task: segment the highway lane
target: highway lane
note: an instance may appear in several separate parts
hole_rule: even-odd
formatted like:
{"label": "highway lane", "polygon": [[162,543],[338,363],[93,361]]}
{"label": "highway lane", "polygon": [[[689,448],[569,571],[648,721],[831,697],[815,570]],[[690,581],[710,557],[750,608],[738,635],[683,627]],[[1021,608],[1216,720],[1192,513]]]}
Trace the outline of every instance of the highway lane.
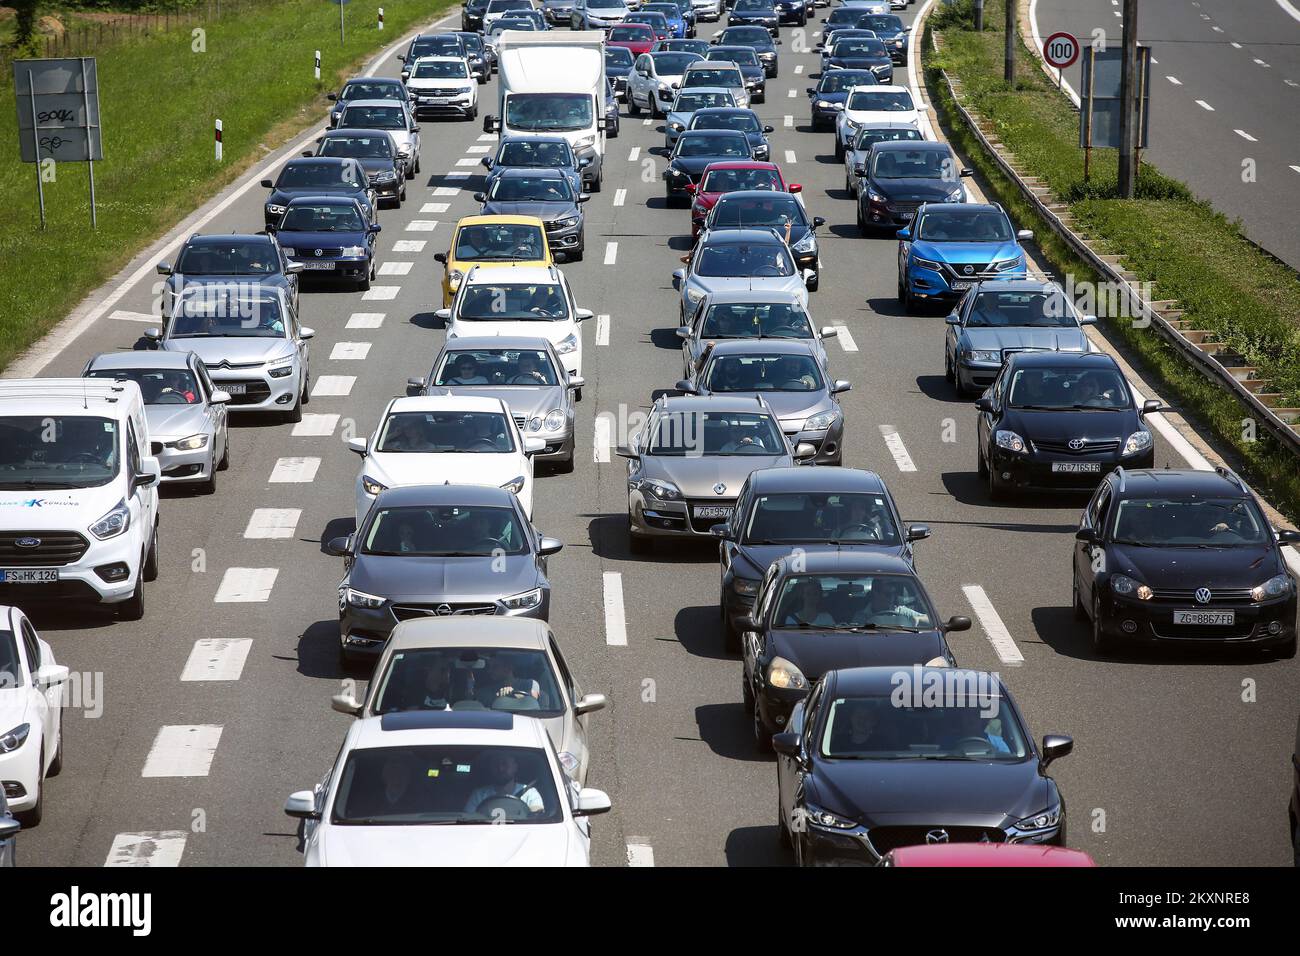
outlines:
{"label": "highway lane", "polygon": [[[60,661],[78,672],[102,673],[106,700],[100,718],[69,712],[66,769],[49,783],[45,824],[21,838],[25,863],[101,865],[114,847],[188,865],[297,865],[293,825],[279,810],[287,793],[314,784],[336,753],[348,720],[328,710],[342,680],[365,681],[364,671],[341,671],[335,659],[337,560],[320,554],[319,541],[349,531],[357,459],[342,446],[345,433],[367,434],[384,402],[424,369],[441,343],[433,252],[445,249],[455,218],[476,211],[468,190],[433,195],[484,140],[477,124],[425,122],[424,171],[403,210],[382,212],[381,262],[413,262],[410,273],[379,280],[399,290],[388,300],[324,289],[304,295],[304,323],[315,328],[312,377],[356,376],[346,396],[315,395],[303,425],[241,423],[235,433],[235,461],[213,498],[168,495],[163,504],[164,563],[143,623],[126,625],[61,613],[37,618]],[[973,614],[966,587],[981,587],[1025,661],[1006,666],[988,640],[992,618],[953,638],[960,663],[1003,672],[1036,734],[1071,732],[1077,752],[1053,767],[1071,810],[1071,842],[1108,864],[1287,863],[1284,806],[1297,665],[1263,659],[1145,657],[1097,662],[1069,612],[1068,556],[1081,501],[1046,499],[992,506],[974,478],[973,411],[942,380],[942,318],[901,316],[895,299],[894,242],[857,237],[829,135],[808,133],[805,87],[817,57],[791,53],[792,30],[785,30],[781,73],[757,111],[772,125],[775,156],[795,151],[786,178],[804,183],[810,213],[827,216],[822,289],[811,297],[816,321],[847,326],[858,352],[831,342],[833,373],[854,383],[844,402],[849,424],[847,463],[883,473],[908,520],[929,522],[935,536],[919,546],[919,568],[942,614]],[[755,752],[739,694],[739,661],[724,654],[717,630],[717,555],[709,545],[663,547],[653,556],[631,556],[626,545],[624,463],[595,463],[594,415],[626,417],[680,377],[670,273],[686,247],[687,211],[662,207],[660,124],[624,117],[621,137],[610,142],[605,189],[588,203],[587,259],[564,266],[580,305],[610,316],[609,345],[597,346],[595,322],[583,326],[586,387],[579,409],[578,463],[573,475],[542,475],[536,490],[536,525],[567,543],[550,565],[555,596],[552,623],[586,691],[609,693],[612,706],[592,717],[592,784],[610,791],[615,811],[594,822],[594,861],[600,864],[714,865],[789,863],[776,844],[774,766]],[[145,777],[142,771],[179,769],[155,743],[162,727],[221,727],[204,776]],[[48,366],[45,374],[75,374],[93,352],[132,347],[144,323],[105,318]],[[238,681],[181,681],[196,641],[252,640]],[[231,568],[275,569],[265,602],[215,603]],[[263,194],[255,188],[214,219],[207,232],[257,228]],[[300,510],[288,538],[245,538],[254,509]],[[312,481],[270,481],[280,458],[320,459]],[[605,615],[618,580],[627,645],[611,645]],[[901,472],[878,426],[894,427],[917,470]],[[152,276],[118,303],[122,310],[149,312]],[[370,342],[365,361],[329,359],[339,342]],[[348,328],[358,314],[385,316],[377,329]],[[1183,464],[1159,437],[1157,462]],[[1257,704],[1240,701],[1245,679],[1256,682]],[[419,252],[391,252],[398,241],[428,243]],[[173,732],[183,739],[216,736],[203,730]],[[431,232],[409,230],[416,221],[438,223]],[[1096,810],[1104,811],[1105,831],[1092,830]]]}
{"label": "highway lane", "polygon": [[[1150,138],[1153,146],[1142,155],[1163,171],[1187,183],[1196,195],[1209,200],[1229,217],[1241,219],[1245,234],[1294,267],[1300,267],[1300,236],[1295,227],[1295,190],[1300,187],[1300,129],[1294,120],[1300,99],[1300,22],[1275,0],[1198,0],[1142,0],[1139,16],[1139,40],[1153,47]],[[1121,42],[1120,6],[1113,0],[1034,0],[1040,37],[1064,30],[1091,43],[1094,28],[1104,29],[1109,43]],[[1066,80],[1080,90],[1080,66],[1066,70]],[[1253,159],[1253,178],[1247,177],[1242,164]]]}

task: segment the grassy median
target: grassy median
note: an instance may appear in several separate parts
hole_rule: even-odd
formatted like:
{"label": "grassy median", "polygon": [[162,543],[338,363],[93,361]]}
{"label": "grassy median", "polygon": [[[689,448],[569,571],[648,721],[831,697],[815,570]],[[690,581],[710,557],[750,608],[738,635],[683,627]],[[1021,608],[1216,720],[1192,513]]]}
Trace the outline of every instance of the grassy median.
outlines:
{"label": "grassy median", "polygon": [[[1144,163],[1136,201],[1116,199],[1117,155],[1114,150],[1094,150],[1090,182],[1083,182],[1083,152],[1078,146],[1078,116],[1063,93],[1050,82],[1024,44],[1020,44],[1014,89],[1003,80],[1003,0],[985,0],[985,32],[971,30],[970,0],[960,0],[954,6],[937,8],[926,28],[941,34],[943,49],[937,54],[926,40],[923,56],[932,95],[950,128],[956,145],[968,154],[1016,221],[1033,230],[1053,268],[1092,283],[1100,278],[1053,234],[960,120],[938,69],[963,82],[963,93],[1030,174],[1041,177],[1066,203],[1088,234],[1104,241],[1139,277],[1153,283],[1157,299],[1177,299],[1198,327],[1211,329],[1268,378],[1287,406],[1300,406],[1300,280],[1294,271],[1259,251],[1242,236],[1236,224],[1192,196],[1186,186]],[[1248,412],[1228,391],[1199,375],[1155,330],[1134,328],[1128,319],[1107,322],[1183,410],[1197,415],[1241,455],[1252,481],[1292,520],[1300,516],[1300,478],[1295,457],[1265,431],[1243,422]]]}
{"label": "grassy median", "polygon": [[[97,49],[105,161],[95,164],[98,230],[90,229],[86,164],[59,164],[54,182],[45,182],[48,230],[41,232],[34,166],[18,162],[16,115],[11,73],[0,76],[0,102],[12,104],[0,112],[0,143],[7,144],[0,170],[0,263],[0,369],[47,331],[91,291],[118,271],[141,249],[298,130],[322,121],[326,92],[411,27],[434,18],[453,5],[449,0],[383,0],[385,30],[377,30],[376,10],[380,3],[353,2],[344,7],[347,43],[340,45],[338,6],[318,0],[258,0],[216,19]],[[214,161],[213,126],[218,117],[224,122],[224,162]],[[313,53],[322,51],[322,81],[314,80]],[[249,230],[261,228],[260,220],[247,223]]]}

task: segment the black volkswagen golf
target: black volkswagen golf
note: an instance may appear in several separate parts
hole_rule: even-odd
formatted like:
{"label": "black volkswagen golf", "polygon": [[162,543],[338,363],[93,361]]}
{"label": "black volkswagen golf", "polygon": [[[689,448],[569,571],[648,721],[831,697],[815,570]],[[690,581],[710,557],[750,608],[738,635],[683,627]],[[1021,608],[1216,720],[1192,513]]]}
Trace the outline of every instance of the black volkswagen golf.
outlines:
{"label": "black volkswagen golf", "polygon": [[1120,467],[1104,479],[1083,514],[1076,537],[1072,566],[1073,607],[1077,619],[1091,622],[1092,645],[1097,654],[1140,643],[1261,647],[1290,658],[1296,651],[1297,582],[1287,567],[1281,546],[1300,542],[1300,531],[1273,531],[1248,486],[1233,471],[1161,470],[1129,471]]}
{"label": "black volkswagen golf", "polygon": [[1118,466],[1142,469],[1154,466],[1154,442],[1144,417],[1162,408],[1158,401],[1146,400],[1140,408],[1114,359],[1105,353],[1028,351],[1011,354],[988,392],[977,401],[977,468],[993,501],[1020,489],[1093,490],[1102,476]]}
{"label": "black volkswagen golf", "polygon": [[1064,801],[1054,780],[1044,772],[1052,761],[1072,751],[1071,737],[1048,734],[1037,747],[1011,696],[995,673],[918,666],[861,668],[828,672],[791,715],[789,729],[772,740],[778,753],[779,833],[782,844],[792,845],[799,865],[873,865],[889,852],[902,846],[962,842],[1064,844],[1066,824]]}

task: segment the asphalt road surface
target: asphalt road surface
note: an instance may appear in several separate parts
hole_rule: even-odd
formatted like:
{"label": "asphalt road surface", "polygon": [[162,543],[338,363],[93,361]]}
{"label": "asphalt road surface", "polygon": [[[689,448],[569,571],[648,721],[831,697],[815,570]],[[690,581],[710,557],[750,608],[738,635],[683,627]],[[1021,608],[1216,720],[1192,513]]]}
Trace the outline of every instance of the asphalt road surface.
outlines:
{"label": "asphalt road surface", "polygon": [[[45,822],[19,840],[25,864],[299,865],[294,823],[281,812],[287,794],[314,785],[336,755],[349,718],[330,712],[329,699],[351,675],[336,663],[338,560],[322,554],[319,542],[351,530],[356,459],[342,437],[368,434],[386,400],[427,369],[442,340],[434,252],[445,250],[456,219],[475,212],[476,160],[492,145],[477,123],[425,121],[423,167],[402,210],[381,213],[382,275],[370,295],[322,288],[303,294],[302,320],[318,332],[311,345],[315,392],[300,426],[241,420],[233,430],[233,462],[212,498],[168,493],[162,504],[162,566],[143,621],[130,625],[83,613],[46,613],[35,620],[59,659],[79,675],[102,674],[102,711],[68,710],[65,771],[47,784]],[[803,183],[810,214],[824,215],[822,289],[811,296],[815,322],[844,326],[850,334],[829,343],[834,377],[848,378],[846,464],[883,474],[908,521],[928,522],[935,535],[919,545],[919,569],[942,615],[969,614],[976,625],[953,639],[959,663],[1003,674],[1035,734],[1072,733],[1076,752],[1053,766],[1069,808],[1069,841],[1105,864],[1286,864],[1291,861],[1285,814],[1299,663],[1255,657],[1153,655],[1100,662],[1090,655],[1085,628],[1071,620],[1068,563],[1082,500],[1057,498],[991,505],[975,475],[974,410],[943,381],[942,316],[905,317],[896,303],[895,241],[858,237],[829,134],[811,134],[805,94],[817,55],[792,53],[793,31],[784,29],[780,75],[759,107],[788,180]],[[586,380],[574,474],[539,473],[535,524],[567,545],[550,563],[554,592],[552,624],[586,691],[610,694],[611,707],[591,716],[592,785],[609,791],[615,809],[593,823],[593,861],[602,865],[731,865],[791,863],[777,843],[775,763],[757,753],[740,700],[740,660],[724,653],[718,628],[717,551],[706,543],[633,558],[626,540],[625,462],[592,446],[596,413],[626,416],[679,377],[676,298],[669,277],[689,243],[688,212],[663,206],[661,123],[623,117],[621,136],[610,141],[604,189],[587,205],[587,257],[564,267],[581,306],[608,317],[608,342],[597,340],[598,322],[583,324]],[[48,364],[42,374],[76,375],[90,354],[138,347],[156,276],[149,274]],[[254,187],[217,210],[204,232],[260,229],[264,190]],[[182,681],[187,661],[215,646],[230,666],[224,680]],[[283,537],[250,537],[250,521],[279,508]],[[990,639],[1004,631],[1024,661],[1004,664]],[[1158,435],[1157,464],[1185,464]],[[238,601],[227,601],[230,575],[249,576]],[[398,61],[387,55],[378,72],[395,76]],[[495,84],[480,89],[485,104],[495,102]],[[146,765],[183,776],[144,776]],[[301,479],[275,482],[276,467]],[[627,645],[607,643],[622,626]],[[982,595],[994,612],[973,612]],[[220,641],[252,640],[222,652]]]}

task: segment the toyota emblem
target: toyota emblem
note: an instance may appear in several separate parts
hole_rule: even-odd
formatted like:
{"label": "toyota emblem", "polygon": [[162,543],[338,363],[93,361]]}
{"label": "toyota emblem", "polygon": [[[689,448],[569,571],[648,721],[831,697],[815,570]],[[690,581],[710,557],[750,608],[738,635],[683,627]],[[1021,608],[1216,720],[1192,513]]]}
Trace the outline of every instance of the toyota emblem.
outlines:
{"label": "toyota emblem", "polygon": [[444,603],[438,606],[434,612],[439,616],[448,616],[452,614],[452,610],[450,606]]}
{"label": "toyota emblem", "polygon": [[38,547],[41,543],[41,539],[34,537],[20,537],[14,542],[17,547],[30,549]]}
{"label": "toyota emblem", "polygon": [[724,494],[728,487],[722,482],[718,482],[713,486],[712,490],[718,495]]}
{"label": "toyota emblem", "polygon": [[926,832],[926,844],[945,844],[949,842],[949,833],[944,829],[937,829]]}
{"label": "toyota emblem", "polygon": [[1197,589],[1195,593],[1195,600],[1201,604],[1208,604],[1211,600],[1212,596],[1212,592],[1207,588],[1202,587]]}
{"label": "toyota emblem", "polygon": [[1078,451],[1083,449],[1087,445],[1087,440],[1082,438],[1077,438],[1069,441],[1068,445],[1071,450]]}
{"label": "toyota emblem", "polygon": [[967,275],[973,274],[975,270],[973,265],[968,264],[963,267],[963,273]]}

